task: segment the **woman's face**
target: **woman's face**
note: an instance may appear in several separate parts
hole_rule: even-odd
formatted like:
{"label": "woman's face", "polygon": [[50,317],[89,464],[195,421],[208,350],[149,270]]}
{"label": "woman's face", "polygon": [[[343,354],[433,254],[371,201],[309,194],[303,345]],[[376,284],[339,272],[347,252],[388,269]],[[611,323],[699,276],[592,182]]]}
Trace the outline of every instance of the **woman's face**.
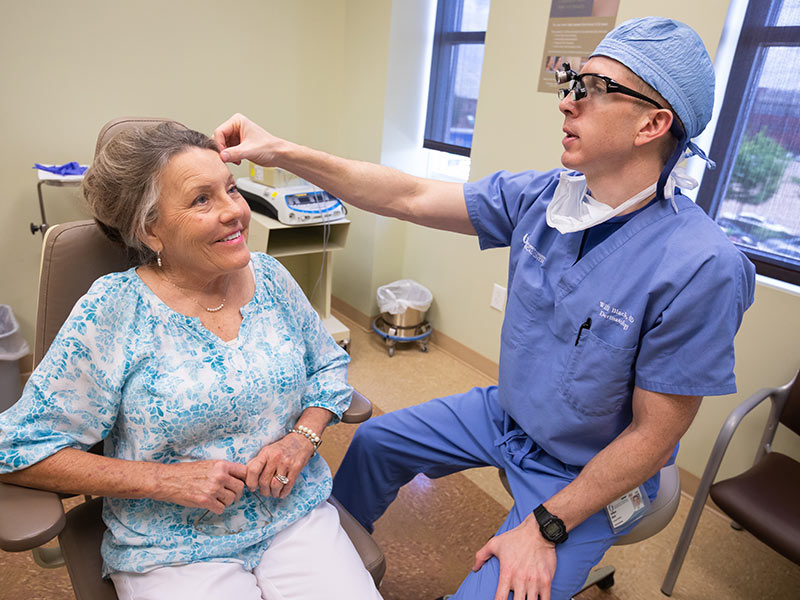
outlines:
{"label": "woman's face", "polygon": [[236,188],[233,177],[215,150],[190,148],[173,157],[168,163],[161,177],[157,221],[149,228],[150,248],[162,248],[162,259],[165,270],[178,272],[180,276],[207,279],[243,268],[249,263],[250,254],[246,243],[249,229],[250,215],[249,207]]}

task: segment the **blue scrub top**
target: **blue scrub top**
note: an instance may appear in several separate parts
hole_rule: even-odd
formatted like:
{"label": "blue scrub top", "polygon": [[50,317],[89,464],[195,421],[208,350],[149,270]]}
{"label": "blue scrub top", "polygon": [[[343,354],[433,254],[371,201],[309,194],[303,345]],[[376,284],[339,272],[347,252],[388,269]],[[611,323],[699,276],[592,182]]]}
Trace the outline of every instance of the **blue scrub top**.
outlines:
{"label": "blue scrub top", "polygon": [[562,169],[547,172],[497,173],[463,187],[468,211],[482,249],[509,246],[510,252],[506,314],[502,330],[498,398],[500,405],[541,448],[566,464],[583,466],[631,424],[633,386],[660,393],[705,396],[735,392],[733,341],[744,313],[754,300],[755,268],[708,216],[687,197],[675,196],[677,214],[670,202],[661,199],[645,207],[578,260],[583,232],[563,234],[547,225],[545,215]]}

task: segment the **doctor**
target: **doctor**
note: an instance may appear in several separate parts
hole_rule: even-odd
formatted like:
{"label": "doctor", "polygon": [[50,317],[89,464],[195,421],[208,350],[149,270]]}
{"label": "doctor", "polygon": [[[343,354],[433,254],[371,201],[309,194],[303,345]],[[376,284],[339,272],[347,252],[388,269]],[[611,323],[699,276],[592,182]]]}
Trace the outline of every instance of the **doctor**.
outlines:
{"label": "doctor", "polygon": [[231,118],[214,133],[224,159],[285,167],[356,206],[423,225],[478,236],[481,248],[510,246],[507,313],[502,330],[499,383],[377,417],[360,426],[335,480],[334,494],[369,530],[403,485],[420,472],[435,477],[470,467],[492,465],[506,470],[516,503],[494,538],[477,551],[474,567],[454,597],[460,599],[556,599],[570,598],[618,535],[628,532],[635,522],[619,518],[626,500],[614,515],[607,507],[625,495],[656,497],[659,469],[674,458],[678,442],[694,418],[702,397],[735,392],[733,338],[754,295],[754,267],[725,237],[718,226],[677,188],[693,184],[674,167],[685,154],[708,158],[689,140],[705,129],[713,107],[714,73],[703,43],[693,29],[672,20],[650,17],[623,23],[607,35],[578,75],[565,67],[559,108],[564,117],[562,168],[546,172],[500,173],[463,185],[416,178],[385,167],[342,159],[273,137],[239,114]]}

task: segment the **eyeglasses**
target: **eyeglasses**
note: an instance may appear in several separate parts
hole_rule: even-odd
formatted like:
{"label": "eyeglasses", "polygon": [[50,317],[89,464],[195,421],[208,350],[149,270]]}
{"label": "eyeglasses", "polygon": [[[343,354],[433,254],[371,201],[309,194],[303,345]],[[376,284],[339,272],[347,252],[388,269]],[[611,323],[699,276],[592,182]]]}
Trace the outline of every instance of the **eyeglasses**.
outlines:
{"label": "eyeglasses", "polygon": [[[264,500],[258,492],[252,492],[252,495],[259,501],[254,511],[249,511],[245,509],[244,514],[235,516],[231,515],[225,518],[225,522],[220,524],[219,519],[226,515],[216,515],[209,510],[207,510],[195,521],[193,525],[196,530],[207,535],[212,536],[234,535],[242,532],[249,528],[254,524],[252,512],[257,512],[255,522],[260,526],[266,525],[272,522],[273,515]],[[230,520],[238,518],[241,523],[239,527],[233,528],[230,525]]]}
{"label": "eyeglasses", "polygon": [[569,94],[575,102],[586,97],[592,98],[601,97],[605,94],[617,93],[629,96],[649,103],[660,109],[664,108],[658,102],[632,89],[625,86],[606,76],[594,73],[577,74],[570,67],[569,63],[562,63],[562,69],[555,72],[556,81],[560,84],[569,83],[568,87],[559,89],[558,93],[559,99],[564,100]]}

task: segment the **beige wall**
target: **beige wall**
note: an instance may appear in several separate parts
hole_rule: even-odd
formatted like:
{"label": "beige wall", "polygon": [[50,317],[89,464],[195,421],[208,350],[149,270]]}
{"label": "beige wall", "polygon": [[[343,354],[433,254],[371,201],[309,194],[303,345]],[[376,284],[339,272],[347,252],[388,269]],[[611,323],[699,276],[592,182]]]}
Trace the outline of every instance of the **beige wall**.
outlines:
{"label": "beige wall", "polygon": [[[235,110],[245,113],[278,135],[362,160],[380,161],[392,6],[391,0],[257,0],[220,3],[209,0],[121,3],[80,0],[72,3],[4,3],[0,11],[0,81],[5,82],[0,111],[5,142],[0,168],[4,189],[0,204],[0,302],[11,304],[28,338],[32,339],[35,288],[41,237],[28,234],[28,222],[38,220],[32,162],[90,161],[97,131],[107,119],[126,114],[173,117],[207,133]],[[366,313],[375,313],[375,287],[393,279],[411,277],[430,287],[436,298],[429,317],[438,329],[489,358],[497,361],[502,315],[488,307],[492,283],[505,284],[507,251],[478,252],[475,239],[409,226],[354,210],[348,247],[335,257],[334,294]],[[472,179],[499,169],[551,168],[559,163],[561,120],[553,97],[535,91],[549,2],[524,0],[493,0],[473,151]],[[799,365],[800,297],[759,285],[755,305],[747,314],[737,345],[740,395],[706,400],[686,439],[678,462],[698,475],[724,417],[737,401],[762,386],[784,383]],[[619,20],[652,13],[678,18],[697,28],[713,55],[725,18],[727,2],[622,0]],[[45,189],[50,223],[78,216],[71,190]],[[750,461],[757,428],[749,422],[735,440],[726,470],[738,469]],[[797,439],[781,432],[778,447],[800,456]]]}
{"label": "beige wall", "polygon": [[[40,220],[36,203],[34,162],[91,161],[97,133],[104,122],[121,115],[166,116],[208,133],[236,110],[268,125],[277,134],[336,150],[340,132],[337,126],[345,104],[342,83],[361,38],[346,35],[346,28],[367,3],[338,0],[257,0],[226,2],[203,0],[115,2],[80,0],[73,2],[5,2],[0,9],[0,79],[3,83],[0,116],[4,141],[0,169],[3,191],[0,202],[0,302],[11,304],[29,340],[32,336],[36,284],[41,238],[28,233],[28,222]],[[44,188],[49,222],[58,222],[79,216],[74,189]],[[380,98],[367,104],[380,113]]]}

